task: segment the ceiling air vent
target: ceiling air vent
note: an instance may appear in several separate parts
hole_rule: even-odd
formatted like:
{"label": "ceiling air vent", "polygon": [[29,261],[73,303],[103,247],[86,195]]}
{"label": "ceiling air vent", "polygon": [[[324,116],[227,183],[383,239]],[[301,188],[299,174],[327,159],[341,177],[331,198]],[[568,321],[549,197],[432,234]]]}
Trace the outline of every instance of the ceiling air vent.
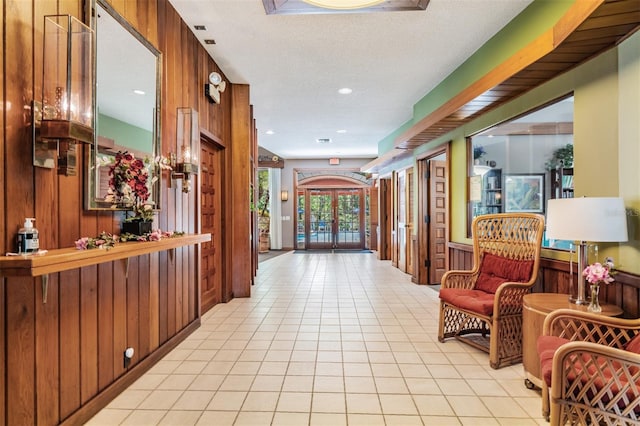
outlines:
{"label": "ceiling air vent", "polygon": [[316,142],[320,144],[326,144],[331,143],[331,139],[329,138],[319,138],[315,140],[317,141]]}
{"label": "ceiling air vent", "polygon": [[215,40],[213,39],[204,39],[204,43],[208,45],[212,45],[216,44]]}
{"label": "ceiling air vent", "polygon": [[206,30],[206,27],[203,25],[194,25],[195,30]]}

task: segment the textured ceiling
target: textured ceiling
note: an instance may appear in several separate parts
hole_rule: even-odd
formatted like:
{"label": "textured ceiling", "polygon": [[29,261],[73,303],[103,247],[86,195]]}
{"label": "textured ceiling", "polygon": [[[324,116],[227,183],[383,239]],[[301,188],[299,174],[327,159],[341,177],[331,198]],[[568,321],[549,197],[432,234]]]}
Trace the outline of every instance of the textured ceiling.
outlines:
{"label": "textured ceiling", "polygon": [[[430,0],[426,10],[376,13],[284,15],[267,15],[262,0],[169,0],[202,43],[203,39],[215,39],[216,44],[204,46],[231,82],[249,84],[260,145],[283,158],[326,158],[331,157],[372,158],[377,156],[378,142],[411,119],[413,105],[432,89],[529,4],[532,0]],[[351,95],[341,95],[336,91],[344,86],[354,90]],[[318,144],[317,138],[330,138],[332,143]],[[207,30],[195,31],[193,25],[204,25]],[[347,133],[336,133],[343,128]]]}

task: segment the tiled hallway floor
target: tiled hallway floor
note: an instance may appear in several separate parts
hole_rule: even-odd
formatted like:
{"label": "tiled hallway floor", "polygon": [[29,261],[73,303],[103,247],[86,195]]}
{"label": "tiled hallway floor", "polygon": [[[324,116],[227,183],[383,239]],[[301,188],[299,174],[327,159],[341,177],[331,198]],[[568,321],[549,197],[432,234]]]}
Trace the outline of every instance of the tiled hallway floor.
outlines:
{"label": "tiled hallway floor", "polygon": [[203,316],[201,327],[90,421],[89,425],[331,425],[547,425],[541,414],[540,393],[525,388],[522,364],[496,370],[490,369],[487,354],[455,341],[437,342],[438,302],[437,291],[410,283],[410,278],[386,261],[378,261],[375,254],[295,254],[291,252],[261,263],[251,298],[235,299],[227,304],[219,304]]}

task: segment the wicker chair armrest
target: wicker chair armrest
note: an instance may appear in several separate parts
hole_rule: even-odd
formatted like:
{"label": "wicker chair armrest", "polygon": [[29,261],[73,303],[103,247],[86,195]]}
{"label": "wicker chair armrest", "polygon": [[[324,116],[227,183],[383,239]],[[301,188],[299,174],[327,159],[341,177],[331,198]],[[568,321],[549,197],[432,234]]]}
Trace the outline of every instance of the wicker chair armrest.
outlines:
{"label": "wicker chair armrest", "polygon": [[[606,406],[617,405],[619,409],[625,409],[624,405],[629,399],[630,394],[634,395],[631,400],[637,411],[640,380],[640,354],[595,343],[575,341],[562,345],[556,352],[553,359],[551,387],[551,400],[572,400],[588,405],[601,405],[602,409],[607,410]],[[601,401],[599,397],[605,395],[607,400]],[[626,407],[633,411],[634,407]]]}
{"label": "wicker chair armrest", "polygon": [[591,342],[612,347],[621,348],[625,343],[633,338],[640,330],[640,319],[624,319],[612,317],[581,311],[566,309],[560,309],[554,311],[547,316],[544,322],[543,329],[543,335],[550,335],[562,337],[574,341]]}
{"label": "wicker chair armrest", "polygon": [[493,314],[498,317],[502,315],[508,315],[521,313],[523,309],[523,297],[527,294],[534,283],[505,282],[500,285],[495,293]]}
{"label": "wicker chair armrest", "polygon": [[470,271],[458,270],[452,270],[447,272],[442,276],[441,283],[441,288],[449,288],[472,289],[475,285],[476,280],[478,275],[478,272],[474,270]]}

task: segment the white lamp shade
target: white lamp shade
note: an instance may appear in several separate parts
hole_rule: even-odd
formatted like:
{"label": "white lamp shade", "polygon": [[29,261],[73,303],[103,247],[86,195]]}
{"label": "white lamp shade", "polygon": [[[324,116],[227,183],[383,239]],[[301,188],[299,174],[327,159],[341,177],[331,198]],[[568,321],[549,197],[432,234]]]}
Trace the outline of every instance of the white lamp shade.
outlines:
{"label": "white lamp shade", "polygon": [[580,198],[550,199],[547,206],[546,231],[547,238],[554,239],[591,242],[622,242],[628,240],[626,212],[623,199],[615,197],[584,197]]}

